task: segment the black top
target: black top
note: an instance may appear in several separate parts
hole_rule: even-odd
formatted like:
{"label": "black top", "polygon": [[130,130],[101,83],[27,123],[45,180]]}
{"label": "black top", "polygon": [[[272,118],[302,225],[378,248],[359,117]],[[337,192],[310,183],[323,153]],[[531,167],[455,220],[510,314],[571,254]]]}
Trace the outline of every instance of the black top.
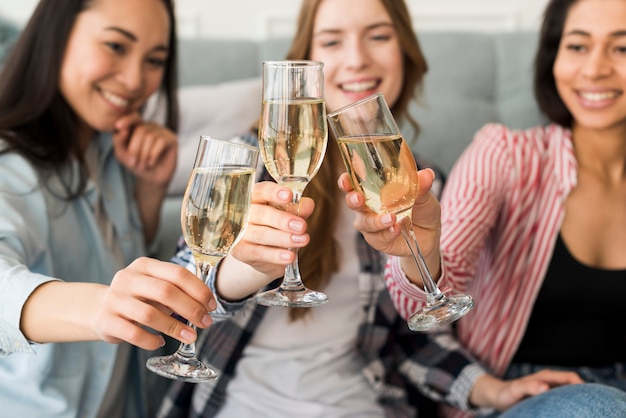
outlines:
{"label": "black top", "polygon": [[608,270],[589,267],[578,262],[570,253],[559,234],[551,262],[533,309],[526,331],[516,354],[513,359],[514,363],[524,362],[539,365],[572,366],[589,366],[596,367],[608,365],[614,362],[626,362],[626,270]]}

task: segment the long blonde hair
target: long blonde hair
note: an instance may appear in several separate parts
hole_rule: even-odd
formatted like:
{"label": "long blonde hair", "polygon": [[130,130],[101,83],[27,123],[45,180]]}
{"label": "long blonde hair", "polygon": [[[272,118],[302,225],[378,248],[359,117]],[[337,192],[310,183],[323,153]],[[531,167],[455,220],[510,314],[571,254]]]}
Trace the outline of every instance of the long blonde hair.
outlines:
{"label": "long blonde hair", "polygon": [[[306,188],[304,195],[313,198],[316,205],[314,213],[308,220],[308,229],[311,239],[310,244],[300,251],[299,264],[302,277],[306,286],[316,290],[323,290],[328,283],[332,274],[338,271],[341,260],[340,247],[334,238],[339,208],[343,202],[336,183],[339,175],[338,166],[341,156],[333,138],[330,138],[325,159],[318,173]],[[406,113],[410,102],[421,90],[423,78],[427,70],[427,64],[412,26],[410,16],[404,0],[380,0],[391,17],[399,41],[403,56],[404,83],[400,96],[390,108],[397,120],[405,119],[412,125],[415,136],[419,131],[419,125]],[[297,23],[296,33],[286,58],[294,60],[303,59],[310,59],[315,17],[321,0],[303,0]],[[303,317],[308,313],[308,308],[291,308],[290,319],[295,320]]]}

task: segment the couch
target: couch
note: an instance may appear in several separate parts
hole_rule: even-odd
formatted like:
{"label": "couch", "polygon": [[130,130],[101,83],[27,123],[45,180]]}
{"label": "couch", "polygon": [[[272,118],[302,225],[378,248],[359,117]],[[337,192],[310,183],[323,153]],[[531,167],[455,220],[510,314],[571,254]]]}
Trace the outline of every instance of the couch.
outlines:
{"label": "couch", "polygon": [[[417,152],[447,172],[481,126],[488,122],[499,122],[514,128],[524,128],[547,122],[538,111],[532,92],[532,71],[535,47],[538,39],[535,32],[478,33],[474,32],[425,32],[418,35],[429,66],[419,103],[411,103],[410,111],[421,126],[419,139],[410,143]],[[183,39],[179,41],[179,73],[181,117],[179,162],[162,213],[159,258],[166,259],[171,256],[180,233],[180,203],[195,155],[198,138],[202,134],[226,139],[248,130],[259,114],[261,95],[261,62],[270,59],[283,59],[291,41],[286,38],[261,40]],[[8,46],[15,39],[16,27],[0,23],[0,64]],[[161,109],[149,106],[147,113],[150,117],[161,118]],[[406,130],[405,137],[410,138],[411,132]]]}

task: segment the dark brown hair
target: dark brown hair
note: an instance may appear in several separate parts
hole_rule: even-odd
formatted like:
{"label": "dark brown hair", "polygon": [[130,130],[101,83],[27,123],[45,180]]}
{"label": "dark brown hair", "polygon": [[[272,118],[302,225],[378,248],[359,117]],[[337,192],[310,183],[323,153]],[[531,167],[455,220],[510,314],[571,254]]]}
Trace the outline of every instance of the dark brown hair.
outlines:
{"label": "dark brown hair", "polygon": [[[67,199],[73,199],[81,194],[86,184],[86,176],[77,133],[77,116],[60,93],[59,86],[60,73],[66,47],[74,23],[79,13],[90,8],[95,2],[104,0],[64,0],[62,5],[56,0],[41,0],[6,60],[0,75],[0,136],[7,145],[0,153],[12,151],[20,153],[42,172],[60,170],[74,157],[83,165],[82,178],[77,182],[69,182],[77,187],[66,186],[68,190]],[[173,0],[161,0],[167,9],[170,24],[169,53],[165,67],[159,98],[166,101],[166,126],[175,132],[178,127],[177,74],[176,59],[176,32]]]}
{"label": "dark brown hair", "polygon": [[[314,199],[316,206],[313,214],[308,221],[308,229],[311,239],[311,243],[300,251],[299,264],[303,279],[307,287],[319,290],[323,289],[334,272],[338,271],[340,262],[339,246],[335,241],[333,235],[336,229],[336,221],[342,199],[336,183],[339,175],[337,166],[341,158],[338,147],[330,141],[325,159],[318,173],[307,187],[304,194]],[[410,15],[404,0],[380,0],[390,16],[397,34],[402,52],[404,79],[401,94],[391,108],[395,118],[399,120],[406,119],[413,127],[416,136],[419,131],[419,126],[408,114],[409,103],[421,90],[423,78],[427,70],[427,64],[412,26]],[[300,9],[295,36],[286,59],[310,59],[313,36],[313,28],[318,7],[322,0],[304,0]],[[293,308],[290,314],[291,319],[296,319],[306,315],[307,309]]]}
{"label": "dark brown hair", "polygon": [[571,7],[578,0],[552,0],[548,4],[544,12],[537,52],[535,58],[534,91],[539,108],[551,121],[565,127],[571,128],[573,120],[572,115],[562,100],[558,92],[553,72],[553,68],[557,56],[566,18]]}

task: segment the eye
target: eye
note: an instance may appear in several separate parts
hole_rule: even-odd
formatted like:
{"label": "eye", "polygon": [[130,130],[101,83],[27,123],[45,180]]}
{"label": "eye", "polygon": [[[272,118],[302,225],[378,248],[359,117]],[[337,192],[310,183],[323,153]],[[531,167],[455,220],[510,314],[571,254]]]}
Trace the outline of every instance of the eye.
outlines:
{"label": "eye", "polygon": [[582,52],[586,51],[586,47],[584,45],[580,44],[569,43],[571,44],[567,44],[565,48],[568,50],[575,52]]}
{"label": "eye", "polygon": [[161,68],[165,67],[166,61],[166,59],[162,58],[148,58],[147,61],[151,66]]}
{"label": "eye", "polygon": [[340,42],[337,40],[328,40],[320,42],[321,47],[327,48],[332,47],[339,45]]}
{"label": "eye", "polygon": [[388,41],[390,38],[391,40],[391,35],[383,34],[378,34],[370,37],[370,39],[374,40],[375,41]]}
{"label": "eye", "polygon": [[126,48],[121,43],[115,42],[105,42],[106,46],[114,52],[119,54],[123,54],[125,52]]}
{"label": "eye", "polygon": [[618,54],[625,55],[626,55],[626,46],[617,46],[616,48],[615,46],[615,50]]}

